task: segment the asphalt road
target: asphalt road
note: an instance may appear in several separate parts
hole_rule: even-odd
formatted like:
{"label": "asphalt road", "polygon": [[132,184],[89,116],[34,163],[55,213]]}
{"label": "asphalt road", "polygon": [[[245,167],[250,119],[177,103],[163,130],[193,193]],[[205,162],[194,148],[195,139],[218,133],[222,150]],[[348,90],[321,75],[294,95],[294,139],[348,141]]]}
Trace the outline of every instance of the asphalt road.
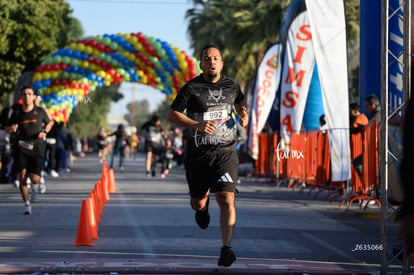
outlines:
{"label": "asphalt road", "polygon": [[[0,184],[0,273],[5,274],[379,274],[381,245],[379,210],[375,205],[364,211],[354,204],[348,211],[345,206],[339,207],[339,201],[328,203],[324,191],[316,198],[306,192],[293,191],[282,185],[278,188],[269,180],[247,177],[241,178],[236,199],[237,221],[232,247],[237,255],[237,260],[230,268],[218,267],[217,261],[221,244],[218,207],[213,199],[210,204],[211,223],[207,230],[199,229],[194,220],[194,213],[190,207],[183,167],[176,167],[163,179],[158,176],[146,179],[144,171],[144,156],[139,153],[137,159],[126,160],[125,171],[114,169],[116,192],[109,194],[109,200],[104,204],[101,219],[97,227],[99,239],[93,241],[95,246],[75,246],[81,213],[82,201],[86,201],[102,176],[102,166],[95,155],[75,159],[71,173],[62,172],[57,179],[46,175],[47,192],[39,196],[38,202],[32,205],[32,215],[23,215],[23,204],[18,190],[10,184]],[[391,222],[389,233],[398,243],[397,224]],[[397,272],[401,269],[397,262],[388,267]]]}

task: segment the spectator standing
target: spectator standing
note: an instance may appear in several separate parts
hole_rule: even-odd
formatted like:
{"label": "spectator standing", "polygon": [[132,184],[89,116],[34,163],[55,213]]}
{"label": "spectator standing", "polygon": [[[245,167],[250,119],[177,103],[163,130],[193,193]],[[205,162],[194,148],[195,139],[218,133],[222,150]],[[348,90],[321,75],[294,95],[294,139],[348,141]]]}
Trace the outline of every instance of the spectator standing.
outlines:
{"label": "spectator standing", "polygon": [[66,153],[65,144],[66,140],[65,135],[62,128],[63,128],[63,123],[59,122],[61,123],[57,123],[55,131],[56,131],[56,146],[55,144],[56,151],[55,160],[56,158],[55,165],[55,169],[54,169],[57,173],[61,172],[62,168],[66,167]]}
{"label": "spectator standing", "polygon": [[71,172],[70,168],[73,164],[73,157],[72,152],[75,141],[75,139],[71,130],[68,123],[64,121],[63,125],[62,130],[65,152],[64,158],[62,158],[62,167],[63,171],[67,172]]}
{"label": "spectator standing", "polygon": [[137,131],[136,127],[132,127],[131,130],[131,134],[129,138],[130,149],[130,153],[134,160],[136,159],[136,155],[138,147],[139,141],[139,139],[137,135]]}
{"label": "spectator standing", "polygon": [[56,121],[46,137],[46,147],[45,158],[46,162],[45,169],[47,173],[53,177],[59,177],[59,174],[55,171],[56,165],[56,146],[58,131],[58,127]]}
{"label": "spectator standing", "polygon": [[370,94],[366,96],[364,100],[365,104],[365,107],[367,111],[371,117],[370,120],[371,120],[375,119],[378,126],[381,122],[381,106],[378,97],[374,94]]}
{"label": "spectator standing", "polygon": [[[364,101],[365,103],[365,107],[370,116],[370,121],[375,121],[377,127],[380,125],[381,121],[381,108],[378,97],[374,94],[369,94],[369,95],[365,97]],[[352,160],[352,164],[360,179],[362,182],[362,175],[363,171],[362,162],[362,154],[360,154]]]}
{"label": "spectator standing", "polygon": [[350,117],[350,127],[351,133],[355,133],[359,132],[364,129],[367,124],[369,123],[368,119],[365,114],[361,113],[360,108],[360,106],[356,103],[351,103],[349,107]]}
{"label": "spectator standing", "polygon": [[115,136],[115,140],[112,151],[111,157],[110,168],[113,168],[113,164],[114,160],[116,154],[119,154],[119,168],[122,172],[124,169],[123,163],[124,159],[124,152],[125,148],[128,144],[128,137],[122,124],[119,124],[116,131],[115,131],[108,136]]}
{"label": "spectator standing", "polygon": [[14,181],[16,177],[12,170],[14,161],[12,151],[12,145],[11,141],[14,133],[10,133],[10,132],[7,128],[8,122],[13,112],[13,110],[17,108],[17,106],[21,106],[21,104],[15,103],[14,105],[4,108],[0,114],[0,149],[1,163],[0,178],[1,182],[9,182]]}

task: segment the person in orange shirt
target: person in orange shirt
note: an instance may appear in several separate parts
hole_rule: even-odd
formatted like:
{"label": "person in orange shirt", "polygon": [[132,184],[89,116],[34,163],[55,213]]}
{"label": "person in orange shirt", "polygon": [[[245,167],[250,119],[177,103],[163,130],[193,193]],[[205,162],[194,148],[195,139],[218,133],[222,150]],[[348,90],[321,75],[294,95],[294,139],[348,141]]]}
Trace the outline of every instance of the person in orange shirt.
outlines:
{"label": "person in orange shirt", "polygon": [[351,103],[349,107],[350,117],[350,127],[351,133],[357,133],[361,131],[368,123],[369,121],[366,115],[360,112],[360,106],[356,103]]}
{"label": "person in orange shirt", "polygon": [[[351,103],[349,107],[350,117],[350,133],[352,134],[356,134],[361,132],[369,122],[369,121],[366,115],[360,112],[360,106],[356,103]],[[362,154],[360,154],[352,160],[352,164],[362,182]]]}

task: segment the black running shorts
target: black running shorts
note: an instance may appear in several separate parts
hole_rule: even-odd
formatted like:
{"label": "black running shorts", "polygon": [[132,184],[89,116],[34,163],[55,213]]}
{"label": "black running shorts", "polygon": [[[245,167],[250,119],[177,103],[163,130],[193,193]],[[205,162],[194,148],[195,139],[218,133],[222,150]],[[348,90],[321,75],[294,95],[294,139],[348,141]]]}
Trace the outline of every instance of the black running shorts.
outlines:
{"label": "black running shorts", "polygon": [[16,167],[18,172],[20,172],[24,169],[26,169],[26,174],[32,173],[41,176],[41,172],[43,168],[43,166],[44,158],[36,155],[32,156],[23,152],[19,151],[17,159]]}
{"label": "black running shorts", "polygon": [[208,154],[196,157],[188,155],[186,159],[186,177],[191,197],[197,198],[202,197],[209,191],[213,193],[222,191],[235,192],[236,185],[238,178],[238,169],[239,159],[236,151],[223,151],[225,152],[208,155]]}
{"label": "black running shorts", "polygon": [[159,146],[160,147],[158,143],[154,143],[150,141],[145,141],[145,146],[144,148],[146,153],[148,152],[152,152],[156,154],[157,154],[159,150]]}

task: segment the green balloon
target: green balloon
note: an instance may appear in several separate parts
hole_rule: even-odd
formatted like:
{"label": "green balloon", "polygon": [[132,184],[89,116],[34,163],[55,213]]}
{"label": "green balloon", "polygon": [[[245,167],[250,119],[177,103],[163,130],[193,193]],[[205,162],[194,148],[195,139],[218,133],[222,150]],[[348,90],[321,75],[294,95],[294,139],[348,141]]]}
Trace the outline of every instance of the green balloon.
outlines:
{"label": "green balloon", "polygon": [[66,71],[65,71],[61,73],[61,78],[67,79],[68,77],[69,79],[69,73]]}
{"label": "green balloon", "polygon": [[62,62],[65,64],[70,64],[70,58],[66,56],[62,58]]}
{"label": "green balloon", "polygon": [[118,44],[114,42],[112,42],[111,44],[110,42],[110,47],[112,50],[116,50],[118,48]]}
{"label": "green balloon", "polygon": [[61,63],[62,61],[62,57],[58,55],[56,55],[56,56],[52,58],[55,64],[56,63]]}
{"label": "green balloon", "polygon": [[102,41],[102,43],[108,46],[112,43],[111,42],[110,38],[106,37],[104,37]]}

